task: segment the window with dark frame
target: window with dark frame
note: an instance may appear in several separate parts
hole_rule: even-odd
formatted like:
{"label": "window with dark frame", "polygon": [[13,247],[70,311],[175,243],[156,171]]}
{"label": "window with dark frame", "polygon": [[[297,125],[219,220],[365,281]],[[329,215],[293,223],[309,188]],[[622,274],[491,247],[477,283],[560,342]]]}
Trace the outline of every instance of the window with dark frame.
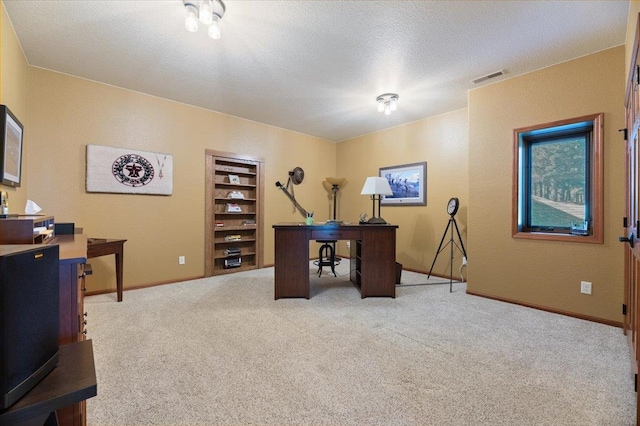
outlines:
{"label": "window with dark frame", "polygon": [[602,242],[602,173],[602,114],[588,116],[514,130],[514,184],[513,237],[524,238],[590,242]]}

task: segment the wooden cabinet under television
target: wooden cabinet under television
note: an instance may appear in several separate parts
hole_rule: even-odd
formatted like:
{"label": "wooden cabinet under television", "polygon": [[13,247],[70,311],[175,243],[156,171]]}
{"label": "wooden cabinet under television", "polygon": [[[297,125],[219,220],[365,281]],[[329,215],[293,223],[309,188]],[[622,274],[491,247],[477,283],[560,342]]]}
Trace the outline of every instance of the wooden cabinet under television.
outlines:
{"label": "wooden cabinet under television", "polygon": [[206,150],[206,185],[205,220],[205,276],[209,276],[259,268],[263,267],[263,226],[262,222],[263,206],[263,172],[264,162],[263,158],[225,152]]}

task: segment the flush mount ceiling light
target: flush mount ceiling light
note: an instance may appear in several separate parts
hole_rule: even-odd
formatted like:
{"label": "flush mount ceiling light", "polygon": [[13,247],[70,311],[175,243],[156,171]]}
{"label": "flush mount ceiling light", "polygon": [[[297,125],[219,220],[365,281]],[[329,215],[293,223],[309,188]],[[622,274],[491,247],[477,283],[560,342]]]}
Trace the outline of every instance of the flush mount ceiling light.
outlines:
{"label": "flush mount ceiling light", "polygon": [[199,21],[208,26],[208,34],[211,39],[219,39],[221,35],[220,31],[219,22],[224,15],[226,8],[222,0],[183,0],[185,8],[185,28],[191,32],[198,32]]}
{"label": "flush mount ceiling light", "polygon": [[378,112],[384,112],[385,115],[390,115],[393,110],[394,112],[397,108],[397,102],[399,98],[398,94],[390,93],[379,95],[376,99],[378,106],[377,108]]}

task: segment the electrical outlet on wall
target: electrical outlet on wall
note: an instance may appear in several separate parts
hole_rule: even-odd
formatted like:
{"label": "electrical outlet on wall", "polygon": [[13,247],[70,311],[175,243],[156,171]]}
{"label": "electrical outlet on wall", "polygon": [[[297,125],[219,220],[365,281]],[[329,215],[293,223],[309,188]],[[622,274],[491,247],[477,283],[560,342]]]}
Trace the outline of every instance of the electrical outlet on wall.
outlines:
{"label": "electrical outlet on wall", "polygon": [[184,265],[185,263],[185,256],[179,256],[179,265]]}
{"label": "electrical outlet on wall", "polygon": [[581,293],[590,295],[592,292],[592,283],[590,282],[585,281],[581,281]]}
{"label": "electrical outlet on wall", "polygon": [[347,249],[350,249],[350,241],[346,241],[346,245]]}

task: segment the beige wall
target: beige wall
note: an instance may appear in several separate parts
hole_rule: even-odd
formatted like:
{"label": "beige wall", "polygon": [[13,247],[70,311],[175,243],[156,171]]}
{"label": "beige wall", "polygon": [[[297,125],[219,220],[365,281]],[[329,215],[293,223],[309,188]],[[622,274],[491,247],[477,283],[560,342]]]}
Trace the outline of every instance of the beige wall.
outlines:
{"label": "beige wall", "polygon": [[[75,222],[91,237],[125,238],[125,283],[127,287],[203,275],[204,268],[204,214],[205,148],[265,157],[265,264],[273,264],[273,223],[302,219],[291,209],[291,204],[273,183],[278,180],[286,181],[289,170],[299,165],[306,171],[305,181],[296,188],[296,195],[305,209],[322,211],[326,198],[321,183],[324,177],[335,174],[336,147],[334,143],[245,120],[37,68],[31,68],[29,76],[30,88],[30,137],[27,147],[29,183],[28,196],[58,220]],[[87,144],[94,144],[171,153],[174,161],[173,196],[161,196],[87,193],[85,189],[85,150]],[[95,274],[88,281],[90,291],[113,287],[113,260],[108,258],[91,259]],[[178,265],[178,256],[186,256],[186,265]]]}
{"label": "beige wall", "polygon": [[[622,321],[621,308],[623,293],[623,250],[617,239],[624,213],[624,145],[618,130],[624,127],[624,47],[620,46],[518,77],[470,91],[469,96],[469,242],[470,250],[468,290],[526,303],[614,321]],[[512,150],[512,130],[517,128],[600,112],[604,112],[605,210],[605,244],[593,244],[524,240],[511,238]],[[593,295],[584,295],[579,293],[581,280],[593,282]]]}
{"label": "beige wall", "polygon": [[640,12],[640,1],[636,0],[630,1],[628,18],[627,25],[625,44],[625,77],[629,71],[631,62],[631,56],[634,44],[634,39],[636,31],[638,20],[638,15]]}
{"label": "beige wall", "polygon": [[[379,168],[427,161],[427,206],[382,206],[381,216],[388,222],[399,226],[397,233],[397,260],[407,269],[428,272],[443,234],[448,224],[449,216],[446,212],[446,204],[452,196],[460,199],[460,209],[456,218],[466,249],[466,233],[468,197],[468,164],[467,157],[468,139],[467,108],[338,143],[337,150],[337,171],[339,175],[347,177],[348,181],[339,197],[339,218],[346,221],[357,222],[361,213],[372,214],[372,203],[369,197],[359,195],[366,177],[379,175]],[[438,256],[433,274],[449,276],[450,254],[447,250]],[[455,249],[454,266],[454,276],[458,276],[462,253]],[[448,234],[445,243],[450,239]]]}
{"label": "beige wall", "polygon": [[[29,109],[27,104],[28,72],[29,68],[8,16],[2,2],[0,17],[0,103],[7,106],[15,115],[25,128],[23,136],[25,145],[29,143],[31,136],[28,126],[29,122]],[[23,212],[27,197],[28,173],[24,172],[28,165],[28,160],[23,153],[21,186],[17,188],[1,186],[1,188],[8,193],[10,213]]]}

